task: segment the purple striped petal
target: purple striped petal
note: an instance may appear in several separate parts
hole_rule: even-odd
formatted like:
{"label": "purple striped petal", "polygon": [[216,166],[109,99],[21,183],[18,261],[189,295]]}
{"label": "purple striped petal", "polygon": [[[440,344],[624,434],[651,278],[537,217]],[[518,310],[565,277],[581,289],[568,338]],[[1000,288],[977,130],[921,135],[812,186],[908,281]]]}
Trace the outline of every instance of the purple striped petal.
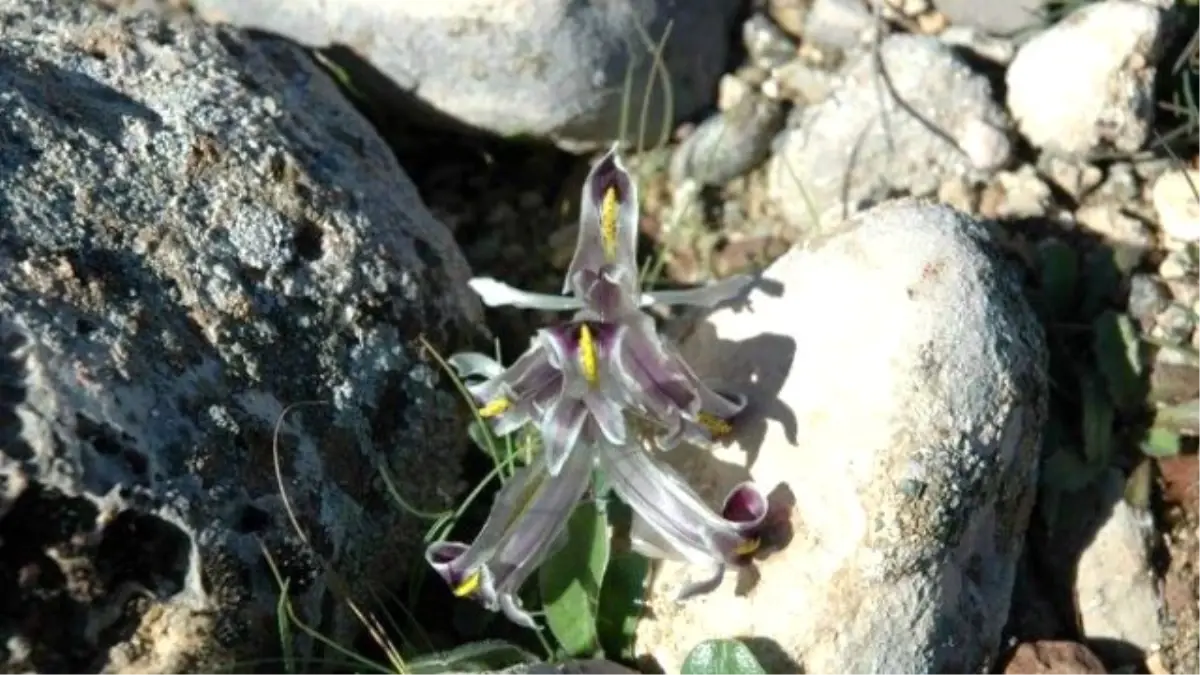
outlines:
{"label": "purple striped petal", "polygon": [[566,397],[562,397],[552,403],[543,415],[540,428],[543,444],[543,453],[548,471],[553,476],[558,475],[571,452],[577,445],[588,418],[588,407],[581,399]]}
{"label": "purple striped petal", "polygon": [[575,253],[565,276],[563,293],[571,292],[576,273],[582,270],[599,271],[602,267],[611,266],[613,276],[635,303],[639,296],[636,256],[639,217],[637,188],[635,182],[622,164],[615,145],[593,166],[585,180],[581,197],[579,234]]}

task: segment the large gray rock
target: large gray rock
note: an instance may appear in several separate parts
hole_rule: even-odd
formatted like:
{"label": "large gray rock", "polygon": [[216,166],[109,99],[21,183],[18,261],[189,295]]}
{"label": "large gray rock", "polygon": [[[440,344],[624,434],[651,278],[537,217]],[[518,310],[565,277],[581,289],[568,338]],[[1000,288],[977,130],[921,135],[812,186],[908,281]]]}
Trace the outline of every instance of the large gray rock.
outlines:
{"label": "large gray rock", "polygon": [[319,400],[288,415],[279,438],[280,470],[300,522],[315,548],[362,601],[418,564],[425,523],[403,512],[386,493],[377,468],[388,466],[409,501],[428,510],[442,510],[460,487],[458,402],[414,341],[421,332],[446,349],[473,327],[480,311],[464,285],[470,271],[448,232],[430,216],[385,145],[301,50],[277,40],[249,41],[237,32],[187,22],[170,25],[146,18],[117,18],[87,4],[40,0],[0,0],[0,317],[5,324],[0,372],[0,668],[9,672],[215,672],[278,650],[275,580],[263,557],[263,546],[289,579],[297,611],[332,638],[345,640],[358,627],[285,514],[273,466],[272,432],[286,405]]}
{"label": "large gray rock", "polygon": [[[738,4],[729,0],[630,0],[596,3],[567,0],[457,0],[382,2],[371,0],[193,0],[192,6],[205,17],[281,34],[310,46],[343,46],[384,75],[395,90],[383,101],[409,109],[426,108],[465,125],[506,137],[548,138],[573,151],[607,145],[618,136],[626,71],[632,72],[632,98],[627,139],[637,141],[643,91],[653,85],[646,138],[655,139],[668,110],[661,81],[652,77],[653,48],[672,24],[663,54],[675,120],[692,114],[715,101],[717,81],[724,70],[733,16]],[[636,25],[641,24],[653,44],[648,45]]]}
{"label": "large gray rock", "polygon": [[899,99],[889,93],[871,53],[865,53],[849,66],[829,97],[817,105],[796,109],[777,141],[775,152],[768,164],[768,191],[789,223],[801,231],[836,225],[848,214],[896,193],[933,194],[944,179],[959,175],[983,177],[1008,163],[1012,152],[1005,115],[993,98],[986,78],[976,74],[948,47],[929,36],[897,35],[885,38],[879,53]]}
{"label": "large gray rock", "polygon": [[664,562],[653,578],[646,616],[637,627],[637,652],[655,657],[667,672],[677,672],[687,651],[704,638],[741,637],[755,650],[768,672],[984,672],[996,655],[1035,492],[1039,437],[1046,414],[1046,351],[1040,325],[1023,297],[1019,283],[982,227],[949,208],[902,199],[859,214],[844,229],[810,250],[793,250],[769,267],[761,289],[750,293],[748,309],[718,309],[687,336],[683,349],[696,371],[749,393],[751,409],[735,427],[733,444],[710,453],[687,448],[664,455],[708,498],[716,500],[737,482],[753,477],[788,517],[791,543],[757,562],[757,583],[751,573],[681,605],[673,599],[685,578],[695,578],[696,569]]}

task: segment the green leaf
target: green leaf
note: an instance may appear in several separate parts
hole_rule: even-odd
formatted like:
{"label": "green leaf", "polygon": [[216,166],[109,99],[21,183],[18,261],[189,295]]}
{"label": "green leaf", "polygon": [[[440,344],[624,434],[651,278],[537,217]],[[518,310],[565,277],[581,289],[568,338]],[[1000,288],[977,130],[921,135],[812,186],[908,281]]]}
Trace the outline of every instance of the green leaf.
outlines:
{"label": "green leaf", "polygon": [[1119,410],[1126,412],[1135,410],[1144,403],[1145,389],[1142,377],[1143,369],[1139,352],[1139,342],[1133,321],[1126,315],[1108,309],[1093,320],[1093,350],[1097,360],[1097,365],[1107,384],[1109,394]]}
{"label": "green leaf", "polygon": [[1043,241],[1037,246],[1038,268],[1040,283],[1040,298],[1052,318],[1064,318],[1068,313],[1075,295],[1079,277],[1079,261],[1076,252],[1068,245],[1056,239],[1051,238]]}
{"label": "green leaf", "polygon": [[1090,319],[1107,306],[1119,289],[1122,278],[1122,273],[1111,249],[1104,247],[1093,250],[1085,257],[1083,275],[1083,297],[1081,303],[1081,316]]}
{"label": "green leaf", "polygon": [[1041,481],[1047,488],[1067,493],[1077,492],[1088,485],[1105,469],[1105,465],[1089,463],[1076,451],[1068,446],[1062,446],[1055,450],[1047,457],[1042,466]]}
{"label": "green leaf", "polygon": [[1156,428],[1149,429],[1147,436],[1141,445],[1142,452],[1149,456],[1162,458],[1175,456],[1180,453],[1181,436],[1177,432],[1162,428]]}
{"label": "green leaf", "polygon": [[685,659],[681,669],[682,675],[755,674],[767,673],[746,645],[736,639],[716,639],[703,642],[694,647]]}
{"label": "green leaf", "polygon": [[601,585],[610,556],[610,541],[605,519],[595,502],[581,502],[569,518],[566,544],[538,570],[539,586],[548,625],[566,655],[578,657],[591,657],[600,650],[596,621]]}
{"label": "green leaf", "polygon": [[596,623],[600,642],[605,654],[609,658],[632,659],[632,648],[636,626],[644,610],[645,587],[650,571],[650,562],[646,557],[630,551],[615,554],[610,562],[603,581]]}
{"label": "green leaf", "polygon": [[539,662],[539,658],[530,652],[518,646],[499,640],[487,640],[465,644],[450,650],[420,657],[406,662],[409,672],[415,675],[436,674],[451,672],[485,673],[506,669],[518,665],[526,665]]}
{"label": "green leaf", "polygon": [[1085,369],[1080,372],[1080,391],[1082,402],[1082,430],[1084,457],[1089,464],[1103,466],[1110,463],[1113,451],[1113,425],[1115,417],[1115,411],[1101,378],[1091,371]]}

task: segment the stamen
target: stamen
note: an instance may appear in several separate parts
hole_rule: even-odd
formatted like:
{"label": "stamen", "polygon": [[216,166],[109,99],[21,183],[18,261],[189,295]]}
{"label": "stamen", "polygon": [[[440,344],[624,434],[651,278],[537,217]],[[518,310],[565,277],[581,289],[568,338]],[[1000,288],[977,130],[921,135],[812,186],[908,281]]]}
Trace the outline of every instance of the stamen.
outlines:
{"label": "stamen", "polygon": [[702,412],[698,416],[698,422],[706,428],[715,437],[722,437],[727,435],[732,432],[733,428],[732,424],[725,420],[710,413]]}
{"label": "stamen", "polygon": [[616,188],[610,186],[605,192],[601,206],[601,231],[605,255],[608,262],[613,262],[616,256],[617,244],[617,232],[618,196]]}
{"label": "stamen", "polygon": [[497,416],[507,411],[511,407],[511,403],[506,397],[501,397],[491,401],[483,407],[479,409],[479,415],[484,418],[489,418]]}
{"label": "stamen", "polygon": [[586,323],[581,323],[579,327],[579,362],[584,377],[588,384],[594,386],[598,380],[598,359],[597,348],[591,331]]}
{"label": "stamen", "polygon": [[749,555],[755,553],[759,548],[761,544],[761,540],[758,538],[752,538],[746,540],[739,544],[734,549],[734,553],[740,556]]}
{"label": "stamen", "polygon": [[458,598],[466,597],[472,594],[479,588],[481,580],[481,572],[478,569],[469,575],[460,583],[452,589],[453,594]]}

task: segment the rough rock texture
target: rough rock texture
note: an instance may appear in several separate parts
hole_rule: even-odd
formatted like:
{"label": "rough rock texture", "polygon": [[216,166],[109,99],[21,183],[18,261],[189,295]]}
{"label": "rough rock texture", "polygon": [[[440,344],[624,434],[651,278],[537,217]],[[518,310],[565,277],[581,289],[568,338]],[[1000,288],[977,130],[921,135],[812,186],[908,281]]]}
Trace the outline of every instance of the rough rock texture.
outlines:
{"label": "rough rock texture", "polygon": [[1163,636],[1162,618],[1163,606],[1151,560],[1153,529],[1152,514],[1129,505],[1123,498],[1124,478],[1113,468],[1094,484],[1073,498],[1074,507],[1061,512],[1048,538],[1053,546],[1046,546],[1044,566],[1055,574],[1057,586],[1073,588],[1083,636],[1090,641],[1101,641],[1093,647],[1104,658],[1107,649],[1119,661],[1131,660],[1120,651],[1131,647],[1144,655],[1158,648]]}
{"label": "rough rock texture", "polygon": [[711,593],[681,604],[673,596],[695,569],[664,562],[652,582],[647,616],[638,623],[637,652],[657,659],[666,672],[677,672],[688,649],[704,638],[744,637],[769,672],[980,672],[995,660],[1034,495],[1040,430],[1046,415],[1046,354],[1042,332],[1012,272],[1002,263],[984,228],[949,208],[900,199],[860,214],[813,250],[793,250],[774,263],[744,309],[718,309],[688,335],[683,350],[698,372],[747,391],[752,407],[734,432],[735,442],[710,454],[685,448],[664,456],[713,501],[739,481],[753,476],[780,506],[790,502],[790,543],[759,561],[736,585],[731,578]]}
{"label": "rough rock texture", "polygon": [[280,435],[280,466],[291,502],[315,548],[360,593],[396,582],[415,559],[425,524],[401,511],[383,489],[377,467],[386,463],[412,503],[441,509],[460,486],[457,400],[419,353],[418,333],[445,347],[472,329],[480,311],[464,285],[469,271],[448,232],[430,216],[387,148],[302,51],[279,40],[250,41],[229,29],[113,16],[83,2],[0,0],[0,316],[7,324],[0,365],[0,612],[0,670],[48,672],[207,672],[230,668],[233,659],[263,658],[277,648],[274,579],[264,561],[263,545],[290,580],[297,609],[329,635],[345,638],[355,626],[285,517],[273,467],[272,432],[287,404],[320,400],[289,415]]}
{"label": "rough rock texture", "polygon": [[936,7],[954,24],[966,24],[994,34],[1003,35],[1015,34],[1045,25],[1049,0],[1007,0],[1003,2],[992,0],[935,0]]}
{"label": "rough rock texture", "polygon": [[[571,150],[606,145],[618,136],[626,71],[632,69],[633,105],[627,139],[636,141],[643,92],[653,83],[647,135],[652,139],[667,113],[662,81],[652,75],[653,49],[672,23],[663,56],[671,86],[675,120],[694,114],[714,101],[717,82],[724,69],[736,3],[728,0],[631,0],[593,3],[570,0],[457,0],[389,2],[370,0],[193,0],[192,5],[205,17],[281,34],[308,45],[346,47],[388,79],[392,89],[383,101],[406,108],[427,107],[465,125],[503,136],[548,138]],[[649,45],[637,28],[644,27]]]}
{"label": "rough rock texture", "polygon": [[890,95],[869,52],[850,65],[829,98],[819,104],[795,110],[768,166],[768,190],[793,228],[814,229],[814,214],[823,227],[840,222],[845,215],[899,192],[933,194],[942,180],[956,174],[986,175],[1008,163],[1012,152],[1004,114],[993,100],[988,80],[976,74],[948,47],[929,36],[897,35],[886,38],[881,47],[882,60],[899,98]]}
{"label": "rough rock texture", "polygon": [[1165,12],[1139,0],[1106,0],[1085,5],[1051,28],[1027,41],[1020,49],[1006,73],[1008,106],[1022,134],[1035,146],[1062,154],[1081,155],[1106,148],[1129,153],[1140,149],[1147,139],[1156,114],[1153,90],[1157,63],[1166,44]]}

